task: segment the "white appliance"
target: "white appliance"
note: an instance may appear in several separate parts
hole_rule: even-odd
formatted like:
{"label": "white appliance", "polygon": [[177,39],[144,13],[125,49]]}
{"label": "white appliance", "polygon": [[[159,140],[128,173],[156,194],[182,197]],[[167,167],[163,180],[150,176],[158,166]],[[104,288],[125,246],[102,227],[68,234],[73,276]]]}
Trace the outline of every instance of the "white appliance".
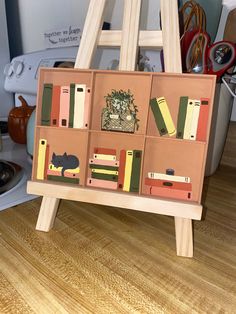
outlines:
{"label": "white appliance", "polygon": [[10,58],[9,49],[8,39],[7,28],[6,17],[5,6],[5,2],[4,0],[0,0],[0,54],[0,121],[6,121],[10,110],[13,106],[14,105],[12,93],[7,93],[4,89],[4,85],[5,77],[3,72],[5,65],[9,62]]}
{"label": "white appliance", "polygon": [[15,105],[18,106],[19,104],[18,96],[20,95],[23,96],[29,105],[35,105],[36,101],[37,86],[39,71],[39,67],[51,67],[66,66],[70,65],[72,68],[75,61],[77,50],[78,52],[78,47],[66,47],[64,48],[46,49],[46,50],[30,53],[16,57],[12,59],[11,63],[6,64],[4,71],[5,77],[5,83],[4,87],[6,91],[10,92],[15,94]]}
{"label": "white appliance", "polygon": [[[31,161],[26,153],[26,149],[25,145],[16,144],[12,142],[8,134],[0,134],[0,162],[3,161],[13,162],[22,167],[22,173],[23,175],[18,183],[7,191],[0,194],[0,210],[2,210],[34,198],[37,196],[29,195],[26,192],[26,183],[29,178],[31,174]],[[5,0],[0,0],[0,69],[0,121],[6,122],[9,112],[14,106],[14,101],[13,94],[5,91],[4,88],[5,77],[3,69],[10,59],[8,41],[6,18],[5,7]],[[1,181],[4,176],[4,171],[1,165],[0,171],[0,175]],[[1,182],[1,188],[2,186],[2,180]]]}

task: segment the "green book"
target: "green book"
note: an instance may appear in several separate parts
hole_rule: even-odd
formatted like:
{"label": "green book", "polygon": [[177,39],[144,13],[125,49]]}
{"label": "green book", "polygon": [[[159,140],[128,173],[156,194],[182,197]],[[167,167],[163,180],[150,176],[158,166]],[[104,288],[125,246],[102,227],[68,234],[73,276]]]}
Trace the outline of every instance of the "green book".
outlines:
{"label": "green book", "polygon": [[76,84],[72,83],[70,85],[70,101],[69,118],[69,128],[73,128],[74,114],[74,108],[75,92],[75,85]]}
{"label": "green book", "polygon": [[141,165],[142,151],[140,150],[134,150],[133,153],[133,157],[131,174],[130,187],[130,192],[139,192],[140,177]]}
{"label": "green book", "polygon": [[118,182],[118,175],[105,174],[92,172],[91,175],[91,177],[95,179],[106,180],[116,182]]}
{"label": "green book", "polygon": [[79,184],[80,181],[79,178],[73,178],[61,176],[51,175],[47,175],[47,180],[50,180],[59,182],[70,183]]}
{"label": "green book", "polygon": [[162,136],[168,133],[168,131],[167,129],[162,115],[158,104],[156,100],[156,98],[154,98],[150,100],[150,104],[154,117],[156,124],[157,127],[161,136]]}
{"label": "green book", "polygon": [[43,89],[42,103],[41,118],[41,125],[46,126],[50,126],[51,112],[52,100],[52,96],[53,84],[47,83],[45,83]]}
{"label": "green book", "polygon": [[89,164],[89,167],[92,169],[102,169],[107,170],[118,171],[119,169],[119,167],[113,166],[100,165],[96,164]]}
{"label": "green book", "polygon": [[177,123],[177,129],[176,138],[178,138],[183,139],[185,123],[187,110],[188,101],[188,97],[186,96],[181,96],[180,98],[178,114]]}

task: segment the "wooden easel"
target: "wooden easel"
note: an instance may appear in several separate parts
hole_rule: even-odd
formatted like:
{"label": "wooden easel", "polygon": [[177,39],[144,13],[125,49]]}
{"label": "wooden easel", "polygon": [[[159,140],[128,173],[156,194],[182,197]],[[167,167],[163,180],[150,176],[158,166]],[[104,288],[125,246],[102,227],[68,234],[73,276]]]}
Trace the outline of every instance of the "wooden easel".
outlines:
{"label": "wooden easel", "polygon": [[[178,9],[176,0],[161,0],[162,31],[139,31],[139,24],[141,5],[141,0],[124,0],[124,13],[122,30],[110,31],[102,31],[103,16],[106,0],[91,0],[90,3],[78,53],[75,64],[75,68],[86,69],[90,67],[93,55],[98,45],[101,46],[120,47],[120,55],[119,70],[127,70],[134,71],[135,69],[138,47],[155,48],[164,48],[165,72],[182,73],[180,49],[178,17]],[[188,204],[181,202],[162,201],[126,195],[122,197],[111,192],[108,197],[112,198],[117,197],[116,204],[121,207],[129,208],[126,203],[132,204],[133,209],[148,211],[160,214],[164,214],[174,216],[175,221],[177,256],[193,257],[192,219],[200,219],[202,208],[200,204]],[[27,188],[29,193],[43,195],[43,198],[37,223],[36,229],[42,231],[49,231],[53,226],[60,199],[53,196],[58,194],[53,192],[53,188],[49,191],[41,187],[40,183],[30,181]],[[81,188],[79,193],[82,194],[77,198],[78,192],[72,191],[70,187],[67,191],[63,192],[62,198],[91,202],[96,203],[96,197],[93,201],[93,192]],[[101,197],[100,204],[110,205],[108,201],[103,201],[105,194],[110,192],[101,192]],[[132,202],[129,202],[129,198],[133,198]]]}

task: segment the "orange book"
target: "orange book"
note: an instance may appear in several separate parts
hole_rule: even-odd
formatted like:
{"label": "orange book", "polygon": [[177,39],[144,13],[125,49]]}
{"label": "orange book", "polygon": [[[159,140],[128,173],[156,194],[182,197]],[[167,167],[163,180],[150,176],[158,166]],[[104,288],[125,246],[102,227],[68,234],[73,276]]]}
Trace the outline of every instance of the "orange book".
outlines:
{"label": "orange book", "polygon": [[60,101],[60,93],[61,87],[57,85],[55,85],[54,87],[53,85],[52,98],[51,115],[51,126],[59,127],[59,119]]}
{"label": "orange book", "polygon": [[116,155],[116,151],[115,149],[105,148],[100,147],[96,147],[95,149],[94,147],[94,154],[103,154],[107,155],[105,154],[112,155]]}
{"label": "orange book", "polygon": [[118,188],[121,188],[122,190],[124,183],[125,172],[126,156],[126,150],[121,150],[120,153],[119,167],[118,182]]}

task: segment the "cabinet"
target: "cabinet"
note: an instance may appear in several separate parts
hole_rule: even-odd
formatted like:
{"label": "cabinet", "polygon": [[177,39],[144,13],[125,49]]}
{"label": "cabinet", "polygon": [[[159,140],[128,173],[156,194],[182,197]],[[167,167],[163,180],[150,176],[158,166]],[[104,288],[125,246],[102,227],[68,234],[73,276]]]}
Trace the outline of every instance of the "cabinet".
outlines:
{"label": "cabinet", "polygon": [[[113,71],[42,68],[40,72],[37,103],[34,158],[33,162],[32,179],[28,184],[28,191],[35,194],[58,198],[89,202],[145,211],[191,219],[201,219],[202,208],[201,203],[201,197],[210,126],[215,85],[215,77],[210,75],[203,75]],[[89,90],[89,100],[86,104],[88,110],[86,123],[81,128],[64,126],[42,125],[42,103],[44,88],[44,84],[53,84],[53,86],[69,86],[73,83],[85,85]],[[178,138],[174,135],[160,135],[149,100],[162,97],[166,100],[168,111],[174,126],[177,128],[180,99],[183,95],[194,100],[208,99],[208,112],[205,124],[203,124],[205,137],[197,140]],[[136,107],[137,111],[135,116],[134,131],[127,132],[117,129],[102,129],[102,113],[107,106],[106,97],[112,93],[123,91],[132,95],[132,102]],[[47,177],[47,172],[54,153],[57,157],[65,155],[76,156],[79,161],[78,171],[67,173],[64,177],[79,179],[74,181],[69,179],[65,182],[60,180],[61,168],[51,166],[58,176]],[[131,163],[127,167],[127,152],[133,153]],[[48,146],[46,150],[42,151],[40,143],[43,139]],[[40,166],[42,176],[39,180],[38,171]],[[99,161],[95,161],[97,166],[91,165],[97,157]],[[135,154],[138,160],[134,167]],[[122,158],[126,155],[126,164]],[[123,178],[119,177],[123,170]],[[132,117],[126,119],[131,122]],[[179,183],[176,177],[181,178]],[[183,178],[188,178],[186,183]],[[115,117],[108,115],[110,119]],[[120,103],[114,106],[121,106]],[[131,174],[135,176],[133,180]],[[164,176],[159,178],[160,174]]]}

